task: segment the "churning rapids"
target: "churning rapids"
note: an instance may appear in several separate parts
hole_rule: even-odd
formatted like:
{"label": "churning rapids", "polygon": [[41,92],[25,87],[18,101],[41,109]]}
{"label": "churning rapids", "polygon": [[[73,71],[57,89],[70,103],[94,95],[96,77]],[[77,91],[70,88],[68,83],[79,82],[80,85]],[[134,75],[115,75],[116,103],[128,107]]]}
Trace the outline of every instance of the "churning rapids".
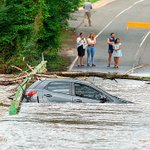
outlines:
{"label": "churning rapids", "polygon": [[100,86],[108,92],[119,97],[134,103],[132,104],[80,104],[65,103],[61,104],[51,103],[47,104],[35,103],[23,103],[19,114],[15,116],[11,116],[7,115],[0,119],[0,150],[46,150],[149,150],[150,148],[150,84],[145,84],[148,83],[143,81],[127,80],[118,80],[117,79],[118,83],[114,81],[108,80],[104,80],[100,78],[93,77],[88,79],[98,86]]}

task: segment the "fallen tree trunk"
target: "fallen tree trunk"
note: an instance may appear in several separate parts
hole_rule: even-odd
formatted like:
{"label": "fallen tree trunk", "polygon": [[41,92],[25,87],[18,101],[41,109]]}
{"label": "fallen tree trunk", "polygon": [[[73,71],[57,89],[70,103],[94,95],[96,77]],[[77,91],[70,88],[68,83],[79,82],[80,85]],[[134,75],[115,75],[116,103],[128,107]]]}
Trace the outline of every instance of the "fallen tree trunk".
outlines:
{"label": "fallen tree trunk", "polygon": [[100,77],[104,79],[109,79],[113,80],[118,79],[131,79],[135,80],[150,81],[150,77],[145,77],[133,76],[125,74],[113,73],[109,73],[93,72],[49,72],[46,74],[36,74],[36,76],[44,78],[52,78],[67,77],[75,78],[78,77],[89,77],[91,76]]}
{"label": "fallen tree trunk", "polygon": [[5,80],[1,80],[0,83],[0,85],[8,85],[20,83],[27,77],[33,76],[41,78],[56,78],[69,77],[73,78],[80,77],[89,77],[91,76],[100,77],[104,79],[108,79],[112,80],[119,79],[130,79],[135,80],[150,81],[150,77],[148,77],[132,76],[127,74],[113,73],[109,73],[93,72],[48,72],[45,74],[37,74],[35,73],[31,75],[31,74],[26,75],[13,78],[5,78]]}

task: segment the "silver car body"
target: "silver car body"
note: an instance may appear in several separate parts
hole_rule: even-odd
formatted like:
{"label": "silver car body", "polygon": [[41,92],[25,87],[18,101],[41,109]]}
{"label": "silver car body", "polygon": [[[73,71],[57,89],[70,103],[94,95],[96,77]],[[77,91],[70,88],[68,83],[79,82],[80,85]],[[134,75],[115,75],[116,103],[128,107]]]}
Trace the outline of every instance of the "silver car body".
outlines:
{"label": "silver car body", "polygon": [[[128,101],[126,101],[117,97],[111,95],[100,88],[97,87],[93,84],[89,82],[85,81],[84,81],[73,79],[64,78],[66,79],[51,78],[47,78],[49,79],[44,79],[37,81],[30,86],[26,91],[25,101],[38,102],[64,102],[83,103],[106,103],[104,102],[111,103],[128,103]],[[28,92],[32,91],[32,90],[36,91],[36,94],[32,95],[33,96],[28,96]]]}

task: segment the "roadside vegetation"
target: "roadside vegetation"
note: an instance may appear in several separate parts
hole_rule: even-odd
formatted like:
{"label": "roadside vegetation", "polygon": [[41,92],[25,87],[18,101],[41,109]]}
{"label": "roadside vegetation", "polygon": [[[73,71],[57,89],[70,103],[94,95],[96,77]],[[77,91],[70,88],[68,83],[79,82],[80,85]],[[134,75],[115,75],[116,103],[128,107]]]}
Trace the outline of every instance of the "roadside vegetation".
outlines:
{"label": "roadside vegetation", "polygon": [[[11,66],[12,65],[16,66],[25,70],[28,69],[27,64],[34,66],[38,64],[41,60],[41,58],[43,52],[45,59],[48,63],[47,65],[49,71],[58,70],[65,70],[66,66],[69,64],[69,60],[65,57],[59,56],[61,47],[63,34],[66,29],[68,29],[68,25],[67,21],[70,17],[70,15],[73,11],[77,10],[79,6],[84,2],[80,0],[63,0],[59,1],[53,0],[48,1],[42,0],[36,0],[30,1],[32,0],[2,0],[0,3],[0,63],[0,73],[11,73],[15,71]],[[91,0],[92,3],[97,0]]]}

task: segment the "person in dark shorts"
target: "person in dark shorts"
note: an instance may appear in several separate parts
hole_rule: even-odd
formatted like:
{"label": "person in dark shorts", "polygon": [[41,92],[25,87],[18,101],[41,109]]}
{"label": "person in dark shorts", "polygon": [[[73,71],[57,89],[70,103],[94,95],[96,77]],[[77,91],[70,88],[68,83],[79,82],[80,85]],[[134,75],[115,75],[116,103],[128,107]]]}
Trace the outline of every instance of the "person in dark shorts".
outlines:
{"label": "person in dark shorts", "polygon": [[114,43],[116,39],[115,38],[115,33],[111,33],[110,35],[111,37],[107,39],[108,49],[108,55],[109,53],[108,60],[108,66],[106,67],[110,67],[112,59],[113,47]]}
{"label": "person in dark shorts", "polygon": [[84,59],[86,44],[87,46],[86,40],[83,35],[83,33],[80,33],[76,40],[77,46],[78,58],[77,62],[79,67],[80,66],[84,66],[83,61],[84,63]]}
{"label": "person in dark shorts", "polygon": [[90,66],[90,61],[92,64],[91,64],[94,68],[95,65],[94,62],[94,58],[96,49],[95,44],[96,46],[96,40],[95,35],[92,31],[87,39],[88,48],[87,49],[87,66]]}

